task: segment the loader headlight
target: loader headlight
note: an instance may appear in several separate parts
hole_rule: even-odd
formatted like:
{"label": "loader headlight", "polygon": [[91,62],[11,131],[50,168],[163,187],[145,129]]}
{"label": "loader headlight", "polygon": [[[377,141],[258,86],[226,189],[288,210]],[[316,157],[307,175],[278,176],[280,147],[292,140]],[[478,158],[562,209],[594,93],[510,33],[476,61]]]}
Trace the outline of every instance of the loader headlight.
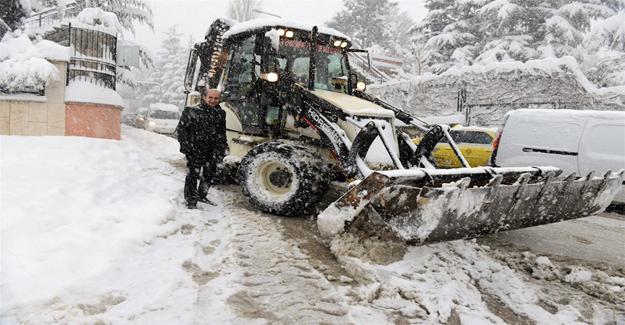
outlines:
{"label": "loader headlight", "polygon": [[366,87],[366,84],[364,82],[360,81],[356,83],[356,89],[360,91],[365,91]]}
{"label": "loader headlight", "polygon": [[269,82],[274,82],[278,81],[279,78],[278,73],[274,72],[270,72],[270,73],[263,74],[262,73],[261,78]]}
{"label": "loader headlight", "polygon": [[289,30],[285,32],[285,36],[288,38],[292,38],[294,36],[294,32]]}
{"label": "loader headlight", "polygon": [[341,48],[343,48],[347,47],[348,43],[345,41],[343,41],[340,45]]}
{"label": "loader headlight", "polygon": [[337,47],[341,46],[342,41],[340,40],[335,40],[333,43],[334,46]]}
{"label": "loader headlight", "polygon": [[277,32],[279,36],[284,36],[286,31],[283,29],[278,29]]}

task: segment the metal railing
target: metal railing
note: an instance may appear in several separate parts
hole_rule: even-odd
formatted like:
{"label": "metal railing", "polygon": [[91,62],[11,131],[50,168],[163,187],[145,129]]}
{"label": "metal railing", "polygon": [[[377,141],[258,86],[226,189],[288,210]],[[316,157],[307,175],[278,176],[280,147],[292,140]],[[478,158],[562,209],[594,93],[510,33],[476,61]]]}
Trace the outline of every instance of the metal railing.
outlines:
{"label": "metal railing", "polygon": [[116,83],[117,37],[108,33],[92,29],[72,27],[69,23],[69,44],[71,44],[72,51],[67,73],[67,84],[71,81],[85,81],[108,88],[116,90]]}
{"label": "metal railing", "polygon": [[456,111],[465,115],[465,125],[471,125],[490,126],[486,121],[496,121],[497,126],[503,120],[503,116],[510,111],[523,108],[580,109],[591,104],[578,100],[564,100],[560,98],[548,99],[543,99],[527,97],[522,100],[510,102],[468,102],[467,97],[467,92],[465,87],[461,87],[458,92]]}
{"label": "metal railing", "polygon": [[367,78],[374,82],[380,83],[392,80],[393,78],[379,69],[374,66],[373,63],[369,66],[369,61],[366,54],[356,53],[358,52],[353,52],[349,54],[350,58],[350,62],[351,66],[356,68],[356,70],[362,74]]}

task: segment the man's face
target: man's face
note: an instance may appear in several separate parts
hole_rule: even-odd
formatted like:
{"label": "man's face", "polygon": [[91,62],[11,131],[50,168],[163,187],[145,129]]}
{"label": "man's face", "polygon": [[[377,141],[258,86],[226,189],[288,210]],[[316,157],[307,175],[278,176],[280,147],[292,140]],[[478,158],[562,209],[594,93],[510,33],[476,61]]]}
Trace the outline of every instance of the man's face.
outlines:
{"label": "man's face", "polygon": [[215,90],[208,90],[204,97],[204,101],[209,105],[207,106],[213,107],[219,104],[220,100],[220,92]]}

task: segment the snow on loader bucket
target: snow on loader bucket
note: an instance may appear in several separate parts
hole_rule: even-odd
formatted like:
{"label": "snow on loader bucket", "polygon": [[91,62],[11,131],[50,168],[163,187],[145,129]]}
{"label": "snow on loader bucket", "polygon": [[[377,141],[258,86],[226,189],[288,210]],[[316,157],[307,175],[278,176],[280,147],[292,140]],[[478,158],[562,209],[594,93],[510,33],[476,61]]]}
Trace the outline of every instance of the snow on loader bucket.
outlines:
{"label": "snow on loader bucket", "polygon": [[477,237],[498,232],[551,223],[589,216],[603,211],[610,203],[622,184],[624,171],[617,173],[608,172],[601,177],[596,177],[591,173],[585,177],[570,176],[558,179],[561,170],[549,167],[498,168],[480,167],[447,170],[435,169],[415,169],[374,172],[332,204],[318,216],[318,227],[323,237],[332,237],[348,230],[355,221],[364,215],[380,220],[397,237],[411,244],[422,244]]}

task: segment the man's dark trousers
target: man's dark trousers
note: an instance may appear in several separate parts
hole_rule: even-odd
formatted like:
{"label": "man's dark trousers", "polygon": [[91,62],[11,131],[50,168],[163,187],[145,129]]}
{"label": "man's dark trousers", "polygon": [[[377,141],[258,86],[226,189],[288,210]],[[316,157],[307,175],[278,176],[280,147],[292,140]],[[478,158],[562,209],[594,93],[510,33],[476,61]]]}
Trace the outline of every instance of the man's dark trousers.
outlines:
{"label": "man's dark trousers", "polygon": [[[184,195],[185,199],[189,205],[194,205],[202,198],[207,198],[208,190],[214,179],[217,168],[216,164],[212,161],[208,161],[191,157],[187,157],[187,161],[188,173],[185,179]],[[199,186],[197,185],[199,180]]]}

